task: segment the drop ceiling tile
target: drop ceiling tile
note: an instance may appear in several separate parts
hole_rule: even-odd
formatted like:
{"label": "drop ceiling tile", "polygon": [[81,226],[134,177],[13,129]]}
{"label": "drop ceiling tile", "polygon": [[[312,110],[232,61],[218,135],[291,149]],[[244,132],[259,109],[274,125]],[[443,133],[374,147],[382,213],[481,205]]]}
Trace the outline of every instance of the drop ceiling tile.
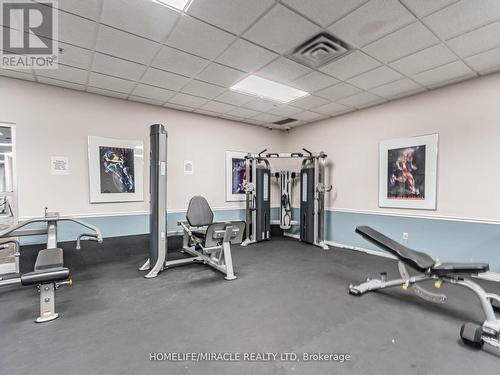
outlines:
{"label": "drop ceiling tile", "polygon": [[149,104],[157,106],[160,106],[165,102],[163,101],[137,96],[132,95],[128,97],[128,100],[136,102],[144,103],[145,104]]}
{"label": "drop ceiling tile", "polygon": [[172,109],[183,111],[191,112],[195,109],[194,108],[187,106],[171,103],[165,103],[163,106],[167,108]]}
{"label": "drop ceiling tile", "polygon": [[349,84],[343,82],[336,85],[327,88],[317,92],[316,95],[323,97],[332,101],[336,101],[339,99],[356,94],[362,90]]}
{"label": "drop ceiling tile", "polygon": [[157,100],[163,103],[165,102],[175,94],[175,92],[170,90],[166,90],[161,88],[143,84],[138,84],[132,92],[131,95]]}
{"label": "drop ceiling tile", "polygon": [[86,1],[78,0],[63,0],[58,2],[58,9],[83,17],[88,18],[96,21],[99,16],[101,8],[102,0],[84,0]]}
{"label": "drop ceiling tile", "polygon": [[326,87],[330,86],[339,82],[338,80],[325,74],[315,71],[314,71],[290,83],[290,85],[297,88],[310,93],[320,90]]}
{"label": "drop ceiling tile", "polygon": [[321,114],[309,111],[305,111],[294,115],[294,118],[300,120],[309,122],[310,121],[316,121],[316,120],[324,118],[326,116],[323,114]]}
{"label": "drop ceiling tile", "polygon": [[402,75],[394,70],[386,66],[383,66],[357,76],[347,81],[351,84],[366,90],[370,89],[374,87],[382,85],[396,80],[402,78]]}
{"label": "drop ceiling tile", "polygon": [[245,124],[257,125],[262,126],[266,124],[265,122],[261,121],[252,118],[250,119],[245,119],[241,122],[247,123]]}
{"label": "drop ceiling tile", "polygon": [[266,113],[262,113],[258,115],[253,117],[252,117],[251,121],[252,120],[258,121],[264,123],[271,123],[282,120],[284,118],[283,117],[271,114]]}
{"label": "drop ceiling tile", "polygon": [[86,84],[88,74],[87,70],[84,70],[67,66],[60,64],[57,69],[44,70],[36,69],[36,75],[38,76],[51,78],[79,84]]}
{"label": "drop ceiling tile", "polygon": [[96,51],[117,57],[129,60],[148,65],[160,48],[160,44],[148,40],[116,29],[101,25],[99,29],[96,46]]}
{"label": "drop ceiling tile", "polygon": [[445,40],[466,32],[500,18],[500,1],[496,0],[481,0],[480,4],[475,0],[462,0],[447,7],[425,18],[424,21],[439,37]]}
{"label": "drop ceiling tile", "polygon": [[39,76],[40,77],[37,77],[38,82],[44,84],[52,85],[65,88],[82,91],[86,90],[85,89],[85,85],[72,83],[70,82],[63,81],[50,78],[47,78]]}
{"label": "drop ceiling tile", "polygon": [[189,79],[183,76],[153,68],[148,68],[144,75],[142,77],[140,81],[149,85],[160,87],[175,91],[179,90],[189,82]]}
{"label": "drop ceiling tile", "polygon": [[149,0],[145,1],[129,0],[104,0],[104,4],[100,22],[152,40],[160,42],[163,42],[172,29],[180,15],[180,13],[169,8]]}
{"label": "drop ceiling tile", "polygon": [[439,43],[439,39],[420,22],[415,22],[376,41],[364,47],[363,50],[370,55],[383,62],[387,63],[411,54],[418,51]]}
{"label": "drop ceiling tile", "polygon": [[32,74],[30,70],[26,71],[20,71],[5,69],[0,69],[0,75],[7,77],[26,80],[34,81],[35,79],[34,75]]}
{"label": "drop ceiling tile", "polygon": [[199,73],[209,61],[200,57],[166,46],[164,45],[152,63],[151,66],[164,70],[183,75],[188,77],[192,77]]}
{"label": "drop ceiling tile", "polygon": [[314,111],[325,115],[334,115],[350,111],[352,110],[352,108],[336,103],[328,103],[328,104],[315,108]]}
{"label": "drop ceiling tile", "polygon": [[227,114],[223,114],[219,117],[221,118],[233,121],[237,121],[240,122],[244,120],[243,118],[238,116],[230,115],[226,113]]}
{"label": "drop ceiling tile", "polygon": [[241,106],[255,98],[255,96],[251,96],[243,94],[228,90],[216,98],[217,100],[218,101],[237,106]]}
{"label": "drop ceiling tile", "polygon": [[217,56],[234,40],[234,36],[221,30],[188,16],[183,16],[168,39],[167,44],[171,46],[207,59],[213,59]]}
{"label": "drop ceiling tile", "polygon": [[259,112],[253,110],[242,108],[237,108],[227,113],[226,115],[234,116],[242,118],[247,118],[255,116],[259,114]]}
{"label": "drop ceiling tile", "polygon": [[139,79],[142,75],[146,68],[146,66],[131,62],[121,59],[101,54],[102,53],[95,53],[93,63],[92,70],[96,72],[106,74],[123,78],[135,81]]}
{"label": "drop ceiling tile", "polygon": [[110,90],[103,89],[94,87],[87,87],[87,92],[93,93],[105,96],[117,98],[121,99],[125,99],[129,96],[126,94]]}
{"label": "drop ceiling tile", "polygon": [[226,90],[221,87],[211,84],[195,80],[192,80],[181,90],[182,92],[209,99],[213,99],[218,96]]}
{"label": "drop ceiling tile", "polygon": [[304,66],[286,58],[282,57],[274,61],[260,70],[258,71],[257,75],[267,78],[274,81],[284,83],[288,83],[307,73],[311,72],[311,69]]}
{"label": "drop ceiling tile", "polygon": [[293,115],[303,111],[302,109],[296,107],[285,105],[281,105],[269,111],[269,113],[285,117],[293,117]]}
{"label": "drop ceiling tile", "polygon": [[368,92],[362,92],[346,98],[339,100],[338,103],[348,106],[353,107],[360,109],[369,106],[373,105],[378,104],[385,101],[385,99],[379,97]]}
{"label": "drop ceiling tile", "polygon": [[88,86],[103,89],[110,90],[118,92],[127,94],[131,92],[135,85],[135,83],[130,81],[101,74],[97,73],[91,72],[89,77]]}
{"label": "drop ceiling tile", "polygon": [[295,101],[289,103],[290,105],[304,109],[311,109],[328,103],[328,100],[326,100],[322,98],[317,96],[310,95],[296,100],[293,100]]}
{"label": "drop ceiling tile", "polygon": [[[59,12],[59,21],[58,25],[59,31],[59,41],[60,41],[75,45],[89,49],[93,49],[94,47],[98,24],[92,21],[64,12]],[[45,34],[46,37],[51,38],[52,35]]]}
{"label": "drop ceiling tile", "polygon": [[361,47],[414,21],[415,17],[402,5],[396,0],[372,0],[332,25],[328,30],[338,37],[350,44]]}
{"label": "drop ceiling tile", "polygon": [[216,101],[210,101],[199,108],[210,111],[220,113],[225,113],[230,111],[236,108],[235,106],[228,104]]}
{"label": "drop ceiling tile", "polygon": [[240,71],[215,63],[211,63],[200,73],[195,77],[199,80],[215,84],[226,87],[230,87],[243,78],[247,74]]}
{"label": "drop ceiling tile", "polygon": [[219,113],[206,110],[204,110],[199,108],[194,111],[194,112],[200,114],[202,114],[208,116],[214,117],[218,117],[222,114]]}
{"label": "drop ceiling tile", "polygon": [[500,48],[496,48],[470,57],[466,59],[467,64],[469,64],[472,68],[481,73],[490,73],[496,71],[500,69]]}
{"label": "drop ceiling tile", "polygon": [[499,21],[480,28],[447,41],[448,46],[457,53],[460,57],[467,57],[500,46],[500,21]]}
{"label": "drop ceiling tile", "polygon": [[283,0],[283,2],[302,14],[324,27],[341,18],[369,0],[351,0],[347,1],[343,0],[316,0],[312,1],[296,0]]}
{"label": "drop ceiling tile", "polygon": [[405,78],[373,89],[372,88],[371,92],[379,96],[389,99],[397,98],[399,97],[409,95],[426,90],[419,85],[407,78]]}
{"label": "drop ceiling tile", "polygon": [[58,55],[59,63],[66,65],[83,69],[89,70],[92,62],[93,51],[75,46],[61,42],[59,42],[59,48],[63,48],[63,53]]}
{"label": "drop ceiling tile", "polygon": [[208,100],[206,99],[190,95],[181,93],[178,93],[168,101],[170,103],[183,106],[191,107],[195,108],[199,107],[207,102]]}
{"label": "drop ceiling tile", "polygon": [[423,71],[457,60],[457,56],[443,44],[438,44],[438,45],[431,47],[396,61],[390,64],[391,67],[404,74],[410,76]]}
{"label": "drop ceiling tile", "polygon": [[278,4],[265,15],[244,34],[245,38],[281,54],[292,50],[322,30],[319,27],[280,4]]}
{"label": "drop ceiling tile", "polygon": [[188,7],[188,13],[211,24],[233,33],[239,34],[247,28],[274,3],[274,0],[214,0],[210,1],[195,1]]}
{"label": "drop ceiling tile", "polygon": [[381,65],[381,63],[361,51],[357,50],[347,55],[328,64],[320,68],[321,71],[331,75],[339,79],[344,80],[377,67]]}
{"label": "drop ceiling tile", "polygon": [[399,0],[406,6],[419,17],[424,17],[445,7],[460,0],[430,0],[432,1],[426,0]]}
{"label": "drop ceiling tile", "polygon": [[259,98],[256,98],[246,103],[242,106],[249,109],[257,110],[255,111],[267,112],[271,110],[279,105],[275,102]]}
{"label": "drop ceiling tile", "polygon": [[475,74],[461,61],[456,61],[421,73],[414,76],[413,79],[424,86],[431,88],[437,87],[442,85],[461,80],[473,77]]}
{"label": "drop ceiling tile", "polygon": [[278,55],[254,44],[239,38],[235,43],[234,43],[216,59],[217,62],[239,69],[246,72],[252,72],[256,71],[277,57]]}

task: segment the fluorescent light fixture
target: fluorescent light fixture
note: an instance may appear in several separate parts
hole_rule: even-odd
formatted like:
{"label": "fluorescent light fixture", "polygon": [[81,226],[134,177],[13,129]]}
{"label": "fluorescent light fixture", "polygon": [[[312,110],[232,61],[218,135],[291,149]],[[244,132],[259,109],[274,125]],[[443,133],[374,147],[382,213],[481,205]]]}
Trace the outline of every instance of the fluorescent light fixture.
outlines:
{"label": "fluorescent light fixture", "polygon": [[257,96],[261,98],[277,101],[283,103],[287,103],[296,99],[310,95],[307,92],[260,77],[253,75],[251,75],[232,86],[230,89],[234,91]]}
{"label": "fluorescent light fixture", "polygon": [[189,7],[191,4],[192,0],[151,0],[155,3],[174,9],[174,10],[187,11]]}

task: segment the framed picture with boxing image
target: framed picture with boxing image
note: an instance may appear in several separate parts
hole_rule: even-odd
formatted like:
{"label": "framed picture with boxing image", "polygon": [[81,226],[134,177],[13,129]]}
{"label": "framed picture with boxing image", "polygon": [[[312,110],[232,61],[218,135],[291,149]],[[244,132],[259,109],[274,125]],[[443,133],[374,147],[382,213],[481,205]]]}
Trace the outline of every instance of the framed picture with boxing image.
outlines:
{"label": "framed picture with boxing image", "polygon": [[225,176],[226,182],[226,201],[230,202],[233,201],[243,201],[246,197],[244,186],[247,180],[245,165],[245,157],[248,153],[247,152],[231,151],[226,151],[226,172]]}
{"label": "framed picture with boxing image", "polygon": [[437,182],[438,138],[438,134],[431,134],[408,138],[388,140],[380,142],[379,169],[379,206],[382,207],[435,210],[436,206]]}
{"label": "framed picture with boxing image", "polygon": [[90,199],[91,203],[142,201],[144,200],[143,165],[143,142],[138,140],[125,140],[92,136],[88,136],[88,143],[89,174],[90,192]]}

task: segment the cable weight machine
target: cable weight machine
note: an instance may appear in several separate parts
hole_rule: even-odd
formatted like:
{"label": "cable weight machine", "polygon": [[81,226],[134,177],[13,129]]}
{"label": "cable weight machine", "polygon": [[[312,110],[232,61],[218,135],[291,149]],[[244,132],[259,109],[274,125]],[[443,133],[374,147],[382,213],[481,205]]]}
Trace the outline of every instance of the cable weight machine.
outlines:
{"label": "cable weight machine", "polygon": [[277,158],[295,158],[302,159],[300,174],[300,215],[298,221],[292,220],[292,187],[293,179],[298,177],[297,172],[283,171],[277,172],[273,175],[278,178],[280,183],[280,227],[286,230],[295,225],[300,226],[300,240],[325,249],[329,249],[325,242],[325,194],[331,190],[333,186],[327,186],[325,182],[325,167],[327,155],[322,152],[313,153],[304,148],[303,152],[285,153],[268,153],[266,149],[257,154],[249,154],[245,157],[246,181],[244,188],[246,193],[246,238],[242,246],[270,239],[271,211],[271,176],[270,159]]}

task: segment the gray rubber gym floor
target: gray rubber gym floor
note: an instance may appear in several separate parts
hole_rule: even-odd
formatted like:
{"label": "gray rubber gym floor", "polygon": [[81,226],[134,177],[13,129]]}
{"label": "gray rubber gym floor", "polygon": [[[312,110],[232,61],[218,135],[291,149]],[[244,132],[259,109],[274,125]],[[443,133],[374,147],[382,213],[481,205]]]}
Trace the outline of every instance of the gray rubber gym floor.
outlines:
{"label": "gray rubber gym floor", "polygon": [[[57,311],[63,315],[55,321],[39,325],[32,322],[38,310],[38,295],[33,287],[9,287],[0,289],[0,374],[218,374],[475,374],[498,373],[500,356],[464,347],[459,340],[459,326],[466,321],[481,321],[483,314],[473,294],[456,287],[442,287],[450,299],[446,305],[427,304],[410,293],[397,290],[368,294],[360,298],[347,295],[347,284],[386,270],[393,276],[399,275],[394,261],[348,250],[334,249],[326,251],[291,240],[278,239],[244,248],[233,246],[233,257],[238,280],[226,282],[219,273],[203,265],[192,265],[168,270],[155,279],[145,280],[137,269],[146,256],[147,237],[139,236],[119,239],[106,239],[102,245],[87,242],[80,252],[65,243],[65,262],[72,270],[74,285],[58,289]],[[347,362],[149,362],[150,352],[292,352],[300,355],[304,352],[350,353],[352,359]],[[22,262],[26,272],[33,264],[33,249],[24,249]],[[498,293],[500,288],[488,284],[488,290]]]}

